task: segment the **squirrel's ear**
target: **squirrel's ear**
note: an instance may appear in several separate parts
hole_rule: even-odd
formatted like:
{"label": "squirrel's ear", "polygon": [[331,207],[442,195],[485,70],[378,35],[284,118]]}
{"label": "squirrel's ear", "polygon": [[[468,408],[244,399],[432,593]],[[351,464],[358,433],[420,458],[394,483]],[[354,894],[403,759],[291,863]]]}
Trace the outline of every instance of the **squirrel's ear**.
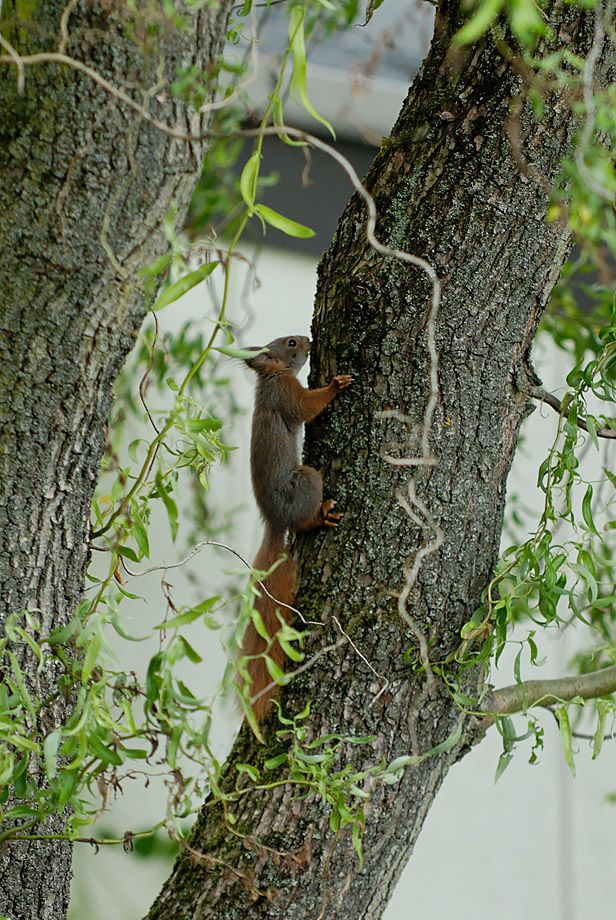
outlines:
{"label": "squirrel's ear", "polygon": [[244,359],[246,364],[251,368],[256,369],[265,362],[266,359],[270,357],[270,355],[267,348],[256,346],[250,346],[242,350],[247,351],[253,351],[257,353],[254,357]]}

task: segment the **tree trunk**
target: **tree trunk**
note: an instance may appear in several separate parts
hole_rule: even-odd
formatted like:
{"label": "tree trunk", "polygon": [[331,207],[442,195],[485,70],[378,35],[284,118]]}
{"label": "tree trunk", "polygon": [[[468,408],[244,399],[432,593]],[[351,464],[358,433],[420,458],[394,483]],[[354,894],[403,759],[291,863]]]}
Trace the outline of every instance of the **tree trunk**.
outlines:
{"label": "tree trunk", "polygon": [[[431,392],[427,330],[431,287],[424,272],[372,250],[365,240],[365,205],[354,196],[321,267],[314,328],[313,383],[326,383],[334,373],[351,373],[356,380],[308,432],[307,463],[326,469],[326,497],[335,497],[346,514],[337,531],[307,536],[295,544],[304,581],[296,603],[307,619],[325,624],[313,630],[306,657],[336,644],[281,693],[287,717],[313,702],[305,722],[308,741],[332,734],[375,737],[370,746],[346,744],[335,771],[350,763],[356,771],[408,754],[423,754],[461,732],[456,744],[408,769],[397,785],[375,784],[367,804],[361,873],[348,826],[337,835],[329,825],[331,806],[289,781],[287,765],[261,775],[264,782],[282,784],[243,795],[225,806],[207,803],[169,881],[149,914],[150,920],[233,918],[380,917],[416,840],[429,807],[449,767],[482,735],[480,725],[460,711],[442,681],[419,668],[418,641],[425,638],[431,662],[441,663],[460,646],[460,630],[479,605],[498,555],[506,484],[521,422],[528,411],[529,348],[570,244],[565,226],[546,222],[547,191],[562,157],[571,151],[575,121],[562,98],[548,97],[540,124],[522,104],[518,123],[512,101],[521,100],[523,81],[487,38],[467,50],[452,47],[452,36],[461,23],[458,3],[445,0],[438,9],[434,42],[390,138],[384,144],[365,181],[380,215],[376,234],[382,242],[428,259],[444,283],[435,329],[439,368],[438,401],[428,439],[436,464],[411,468],[385,462],[382,450],[398,459],[421,455],[422,426]],[[266,722],[267,753],[243,727],[222,784],[229,794],[237,787],[232,765],[240,761],[262,768],[264,760],[288,749],[289,737],[275,738],[276,716]],[[558,2],[550,13],[558,44],[585,56],[592,40],[592,16]],[[421,546],[433,547],[439,527],[441,548],[425,555],[401,617],[397,605],[408,568]],[[483,677],[477,670],[466,675],[467,693],[477,694]],[[409,479],[436,526],[409,497]],[[404,420],[378,417],[386,409],[400,410]],[[511,140],[518,128],[521,141],[513,156]],[[336,619],[353,643],[342,638]]]}
{"label": "tree trunk", "polygon": [[[143,315],[143,289],[136,273],[167,248],[161,221],[173,204],[182,215],[201,169],[202,145],[181,142],[158,130],[83,73],[63,64],[50,61],[26,67],[24,91],[19,93],[16,67],[0,64],[0,240],[0,618],[26,610],[40,611],[40,640],[70,619],[83,594],[85,570],[89,559],[90,506],[103,452],[114,380],[132,346]],[[179,67],[204,66],[221,52],[231,1],[223,0],[219,5],[188,14],[192,29],[163,41],[154,53],[146,48],[146,20],[112,4],[80,3],[68,17],[65,50],[135,98],[154,117],[178,133],[205,129],[206,118],[188,120],[184,105],[170,98],[167,92],[145,95],[163,74],[171,80]],[[0,854],[0,913],[14,920],[64,917],[69,899],[71,845],[63,841],[5,845]],[[2,33],[22,55],[58,51],[64,0],[40,0],[27,6],[15,0],[3,0]],[[44,672],[37,677],[35,657],[19,647],[15,652],[36,696],[51,694],[60,674]],[[42,715],[48,728],[64,719],[62,703]],[[46,833],[59,832],[63,823],[59,818],[46,824]]]}

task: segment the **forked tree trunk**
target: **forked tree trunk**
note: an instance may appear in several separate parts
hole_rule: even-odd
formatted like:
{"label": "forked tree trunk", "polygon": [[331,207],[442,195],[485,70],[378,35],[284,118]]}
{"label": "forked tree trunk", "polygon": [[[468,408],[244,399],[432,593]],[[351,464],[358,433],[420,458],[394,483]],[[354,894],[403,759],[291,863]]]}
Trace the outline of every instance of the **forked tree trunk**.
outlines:
{"label": "forked tree trunk", "polygon": [[[166,249],[162,220],[174,204],[182,214],[201,170],[202,146],[175,140],[146,123],[140,115],[69,66],[48,62],[26,67],[24,93],[19,93],[15,66],[0,63],[0,620],[27,609],[40,611],[41,637],[69,620],[82,596],[89,553],[90,506],[104,448],[114,380],[133,342],[143,314],[143,290],[137,272]],[[94,68],[175,131],[190,132],[205,127],[205,119],[188,123],[184,108],[166,93],[142,94],[159,80],[158,65],[170,80],[180,67],[205,66],[221,52],[231,0],[194,12],[185,9],[192,28],[162,43],[156,53],[143,53],[130,37],[146,39],[154,14],[131,30],[128,10],[121,4],[78,3],[67,19],[68,38],[64,51]],[[16,920],[64,917],[68,901],[71,849],[69,843],[45,842],[4,845],[0,853],[0,915]],[[2,0],[2,33],[21,54],[58,51],[64,0],[37,0],[33,3]],[[16,650],[35,693],[49,694],[60,674],[35,674],[37,660],[21,649]],[[48,729],[63,718],[61,702],[46,715]],[[44,830],[59,830],[61,821],[53,821]]]}
{"label": "forked tree trunk", "polygon": [[[512,100],[519,99],[524,85],[488,39],[465,51],[452,47],[452,36],[460,24],[459,3],[443,0],[438,11],[433,45],[392,133],[378,155],[365,182],[381,215],[376,232],[382,242],[429,259],[444,284],[436,328],[439,369],[438,403],[429,439],[437,465],[415,469],[386,463],[382,450],[398,458],[420,454],[422,422],[430,394],[427,322],[431,290],[424,273],[371,250],[364,235],[365,208],[355,196],[321,265],[314,329],[313,377],[323,384],[336,372],[354,374],[355,382],[309,430],[307,461],[327,472],[326,496],[336,498],[346,515],[337,532],[307,536],[296,548],[304,578],[297,604],[307,619],[325,624],[313,632],[307,657],[341,638],[334,616],[352,639],[325,654],[282,692],[287,717],[313,701],[305,724],[309,741],[332,734],[375,737],[371,745],[346,745],[344,755],[356,770],[432,749],[463,727],[458,744],[406,771],[398,785],[376,785],[367,804],[363,869],[360,873],[348,826],[336,839],[321,799],[289,783],[250,793],[227,806],[235,821],[227,827],[221,806],[208,802],[199,818],[189,845],[150,913],[150,920],[258,918],[379,918],[417,839],[425,816],[449,767],[482,735],[476,721],[464,717],[438,678],[432,684],[406,661],[417,662],[418,630],[405,624],[396,607],[408,559],[435,534],[412,521],[396,499],[413,475],[417,494],[443,533],[442,548],[425,558],[407,604],[407,612],[428,642],[430,659],[440,663],[460,645],[460,630],[479,604],[497,558],[507,478],[521,422],[527,411],[528,353],[539,320],[568,251],[570,235],[560,223],[546,223],[546,191],[562,157],[571,151],[575,123],[563,99],[549,97],[539,125],[524,106],[518,125]],[[592,17],[557,2],[551,12],[558,42],[585,56],[592,38]],[[267,752],[243,728],[230,759],[256,765],[288,748],[288,739],[274,739],[275,718],[266,723]],[[410,423],[378,417],[384,409],[398,409]],[[265,783],[286,778],[285,765],[263,776]],[[518,128],[522,142],[513,157],[510,138]],[[467,676],[471,692],[478,690],[481,673]],[[232,791],[236,774],[229,768],[225,789]],[[385,677],[390,681],[385,693],[374,699]]]}

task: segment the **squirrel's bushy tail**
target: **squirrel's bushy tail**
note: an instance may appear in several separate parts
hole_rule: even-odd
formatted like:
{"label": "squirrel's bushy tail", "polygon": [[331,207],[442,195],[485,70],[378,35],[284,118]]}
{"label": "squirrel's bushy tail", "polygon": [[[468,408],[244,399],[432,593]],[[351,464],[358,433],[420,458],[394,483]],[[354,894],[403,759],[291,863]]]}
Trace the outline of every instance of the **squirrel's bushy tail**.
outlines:
{"label": "squirrel's bushy tail", "polygon": [[[254,606],[259,613],[271,639],[282,627],[276,610],[288,624],[292,620],[293,613],[282,605],[292,605],[295,597],[297,576],[295,561],[288,555],[262,583],[272,597],[260,590],[261,596],[255,599]],[[252,622],[246,628],[240,655],[249,657],[247,668],[251,683],[246,688],[248,696],[253,700],[252,708],[257,721],[262,721],[268,710],[270,702],[278,690],[269,672],[263,654],[269,644],[258,634]],[[285,551],[285,534],[275,532],[267,523],[264,537],[253,564],[255,570],[268,571]],[[266,654],[279,668],[283,668],[287,656],[277,641],[273,643]]]}

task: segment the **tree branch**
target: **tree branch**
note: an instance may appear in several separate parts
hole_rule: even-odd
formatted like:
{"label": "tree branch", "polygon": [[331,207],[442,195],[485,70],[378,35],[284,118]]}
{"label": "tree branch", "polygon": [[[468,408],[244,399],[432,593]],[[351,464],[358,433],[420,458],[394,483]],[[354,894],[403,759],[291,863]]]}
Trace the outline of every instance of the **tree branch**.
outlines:
{"label": "tree branch", "polygon": [[[531,387],[529,391],[530,396],[545,403],[553,408],[560,415],[563,411],[563,404],[557,397],[538,387]],[[610,439],[616,439],[616,430],[608,428],[596,428],[595,432],[598,437]],[[589,431],[587,423],[582,417],[578,416],[577,420],[579,427],[588,432]]]}
{"label": "tree branch", "polygon": [[529,681],[513,685],[494,691],[485,698],[482,708],[488,714],[511,714],[523,711],[535,706],[548,707],[558,703],[568,702],[577,697],[591,699],[608,695],[616,691],[616,664],[603,669],[582,675],[542,680]]}

